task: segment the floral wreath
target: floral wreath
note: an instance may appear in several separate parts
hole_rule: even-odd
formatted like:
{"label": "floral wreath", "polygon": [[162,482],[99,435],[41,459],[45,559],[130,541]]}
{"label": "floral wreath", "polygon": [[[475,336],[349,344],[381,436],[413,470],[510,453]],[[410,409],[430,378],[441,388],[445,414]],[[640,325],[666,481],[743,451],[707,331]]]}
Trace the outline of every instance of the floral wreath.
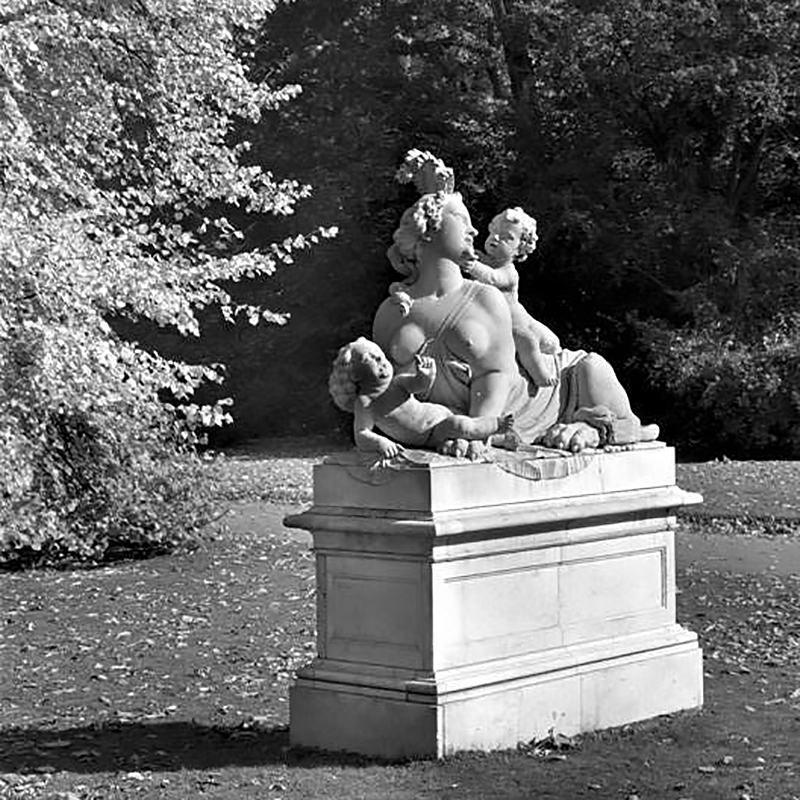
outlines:
{"label": "floral wreath", "polygon": [[443,161],[428,151],[413,149],[407,152],[403,163],[398,169],[395,177],[402,184],[413,182],[421,195],[440,193],[451,194],[454,190],[455,182],[453,170],[445,165]]}
{"label": "floral wreath", "polygon": [[[427,151],[413,149],[408,151],[402,164],[398,169],[395,177],[401,184],[413,183],[422,196],[412,207],[414,223],[418,229],[426,234],[432,229],[436,231],[441,223],[445,199],[454,192],[455,179],[453,170],[445,165],[443,161]],[[408,276],[409,272],[405,264],[397,265],[397,257],[389,256],[397,270]]]}

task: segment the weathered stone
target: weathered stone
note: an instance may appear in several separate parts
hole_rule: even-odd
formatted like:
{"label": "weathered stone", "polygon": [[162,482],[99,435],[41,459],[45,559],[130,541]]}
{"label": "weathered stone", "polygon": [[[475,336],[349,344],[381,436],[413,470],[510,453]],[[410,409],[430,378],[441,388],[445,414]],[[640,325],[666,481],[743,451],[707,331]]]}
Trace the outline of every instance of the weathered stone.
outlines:
{"label": "weathered stone", "polygon": [[360,464],[357,454],[336,455],[315,468],[314,506],[285,523],[312,531],[317,565],[318,601],[318,657],[299,673],[291,692],[291,739],[294,744],[392,757],[441,756],[458,750],[503,748],[546,735],[551,728],[565,735],[623,724],[703,704],[701,654],[695,636],[675,622],[674,510],[702,499],[675,486],[674,451],[659,442],[611,452],[545,455],[540,449],[511,454],[492,451],[498,461],[477,463],[411,450],[401,465],[379,470]]}

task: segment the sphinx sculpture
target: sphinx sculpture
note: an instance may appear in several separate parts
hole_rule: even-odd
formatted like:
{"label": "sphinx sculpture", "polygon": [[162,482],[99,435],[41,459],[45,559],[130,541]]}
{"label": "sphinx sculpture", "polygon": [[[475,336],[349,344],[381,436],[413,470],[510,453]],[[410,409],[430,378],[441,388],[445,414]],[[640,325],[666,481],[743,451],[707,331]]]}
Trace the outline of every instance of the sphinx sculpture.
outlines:
{"label": "sphinx sculpture", "polygon": [[[422,196],[403,213],[387,255],[404,280],[391,285],[389,297],[382,302],[374,318],[372,339],[387,355],[396,374],[413,374],[418,357],[433,358],[435,376],[427,392],[417,393],[418,399],[445,406],[455,415],[499,419],[513,416],[514,435],[501,437],[503,443],[538,444],[575,453],[590,448],[656,440],[659,432],[657,425],[644,425],[633,412],[627,395],[609,363],[600,354],[562,349],[555,334],[524,312],[507,277],[514,278],[513,264],[536,246],[527,221],[535,222],[519,208],[495,217],[486,244],[488,265],[479,261],[474,246],[475,230],[461,195],[455,191],[454,172],[430,153],[411,149],[396,176],[402,182],[413,182]],[[435,444],[441,453],[477,459],[487,453],[488,439],[451,438]],[[497,246],[498,232],[511,236],[501,253]]]}
{"label": "sphinx sculpture", "polygon": [[317,657],[298,672],[290,694],[290,741],[294,745],[400,758],[512,747],[557,731],[569,736],[703,705],[703,661],[696,635],[675,623],[675,509],[702,499],[675,486],[675,450],[656,440],[658,426],[641,424],[611,366],[599,355],[562,347],[556,336],[518,304],[515,263],[535,247],[535,221],[519,208],[502,212],[492,222],[483,255],[474,251],[475,230],[461,196],[455,190],[452,170],[428,153],[411,150],[398,176],[418,187],[422,197],[403,214],[388,255],[401,276],[376,312],[372,333],[340,348],[328,388],[338,407],[354,413],[355,451],[332,454],[314,468],[314,505],[285,523],[313,533],[317,583]]}

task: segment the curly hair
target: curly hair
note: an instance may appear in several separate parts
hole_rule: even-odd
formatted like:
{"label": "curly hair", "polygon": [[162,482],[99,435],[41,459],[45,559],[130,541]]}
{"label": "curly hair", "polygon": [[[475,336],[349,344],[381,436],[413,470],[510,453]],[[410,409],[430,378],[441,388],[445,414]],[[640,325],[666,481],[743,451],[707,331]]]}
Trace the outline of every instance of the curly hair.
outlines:
{"label": "curly hair", "polygon": [[537,235],[537,224],[535,219],[529,215],[521,207],[514,207],[506,209],[496,216],[495,220],[500,219],[508,223],[520,225],[520,243],[517,256],[515,261],[523,261],[536,249]]}
{"label": "curly hair", "polygon": [[393,234],[393,245],[387,253],[394,269],[406,276],[414,275],[416,268],[416,250],[419,243],[440,229],[445,204],[452,197],[460,198],[460,193],[439,191],[434,193],[425,194],[403,213],[398,227]]}
{"label": "curly hair", "polygon": [[379,345],[362,336],[340,348],[334,361],[328,383],[329,392],[336,406],[346,412],[353,413],[355,400],[364,387],[364,382],[371,383],[371,369],[364,367],[363,356],[370,351],[381,351]]}
{"label": "curly hair", "polygon": [[356,397],[359,391],[351,370],[354,347],[355,342],[351,342],[340,348],[334,361],[328,383],[329,393],[336,406],[345,412],[352,413]]}

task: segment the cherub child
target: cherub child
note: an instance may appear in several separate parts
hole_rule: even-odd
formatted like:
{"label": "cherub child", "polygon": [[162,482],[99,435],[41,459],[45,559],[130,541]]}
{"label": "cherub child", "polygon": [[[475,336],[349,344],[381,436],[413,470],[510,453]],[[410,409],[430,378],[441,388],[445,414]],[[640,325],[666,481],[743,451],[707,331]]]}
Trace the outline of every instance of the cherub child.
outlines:
{"label": "cherub child", "polygon": [[[403,446],[435,448],[450,439],[484,440],[498,433],[505,434],[511,431],[513,417],[471,417],[453,414],[446,406],[419,400],[413,395],[429,391],[436,377],[436,365],[431,357],[415,356],[415,372],[395,374],[393,366],[378,345],[363,336],[341,348],[334,362],[329,381],[329,391],[336,405],[343,410],[354,414],[354,436],[357,449],[378,452],[385,460],[403,451]],[[374,431],[377,426],[386,436]]]}
{"label": "cherub child", "polygon": [[489,226],[489,234],[484,242],[487,264],[477,259],[465,262],[462,267],[469,276],[480,282],[496,286],[503,292],[510,306],[512,318],[512,329],[518,359],[535,384],[542,386],[555,385],[559,379],[559,373],[553,356],[561,350],[559,339],[547,326],[532,317],[520,304],[518,295],[519,275],[514,263],[523,261],[535,250],[537,239],[536,221],[519,207],[513,207],[505,210],[494,217]]}

